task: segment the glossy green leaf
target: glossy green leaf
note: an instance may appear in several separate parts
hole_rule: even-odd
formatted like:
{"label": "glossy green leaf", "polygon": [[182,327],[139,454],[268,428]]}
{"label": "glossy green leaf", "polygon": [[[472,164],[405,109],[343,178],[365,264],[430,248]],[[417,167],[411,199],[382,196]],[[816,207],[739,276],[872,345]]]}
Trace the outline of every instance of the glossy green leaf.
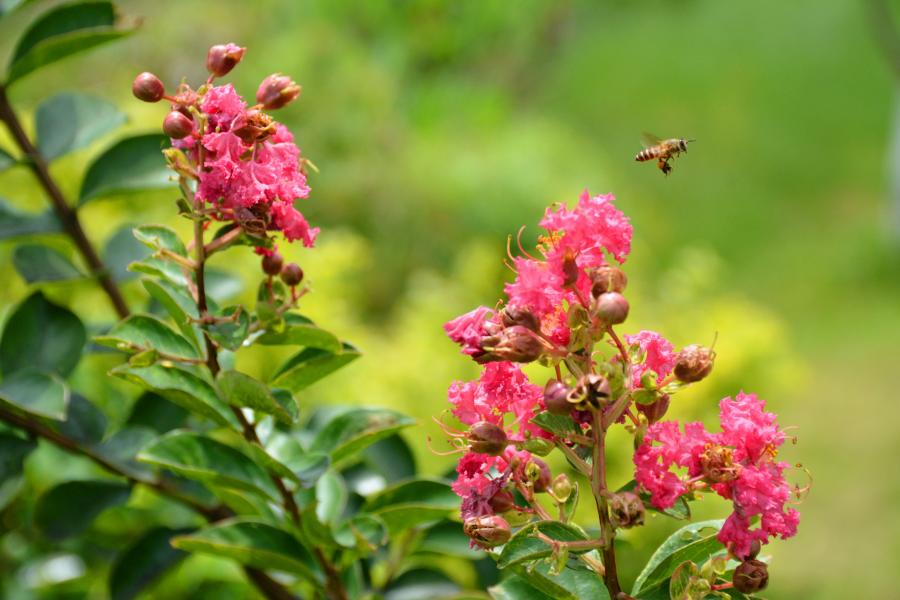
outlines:
{"label": "glossy green leaf", "polygon": [[530,422],[549,432],[562,437],[566,437],[572,434],[582,435],[582,428],[569,415],[557,415],[544,411],[532,418]]}
{"label": "glossy green leaf", "polygon": [[689,592],[692,582],[695,578],[699,578],[699,569],[693,562],[684,562],[678,566],[673,574],[669,583],[669,592],[672,600],[689,600],[690,596]]}
{"label": "glossy green leaf", "polygon": [[386,524],[377,516],[366,514],[357,514],[339,526],[334,532],[334,539],[341,545],[347,548],[356,548],[364,552],[385,544],[388,540],[388,532]]}
{"label": "glossy green leaf", "polygon": [[261,517],[264,521],[275,522],[280,518],[275,514],[267,501],[255,494],[239,490],[212,486],[208,486],[217,498],[226,506],[235,512],[236,515],[246,517]]}
{"label": "glossy green leaf", "polygon": [[287,413],[293,423],[296,423],[299,419],[300,411],[299,404],[295,396],[288,390],[281,388],[273,388],[270,390],[275,401],[282,410]]}
{"label": "glossy green leaf", "polygon": [[148,531],[136,542],[120,555],[112,569],[109,587],[111,600],[132,600],[145,588],[172,567],[188,556],[186,552],[174,548],[170,543],[171,538],[189,533],[189,529],[174,530],[164,527],[156,527]]}
{"label": "glossy green leaf", "polygon": [[13,253],[12,262],[16,270],[23,278],[28,283],[63,281],[84,278],[84,274],[72,264],[70,260],[54,249],[40,244],[26,244],[17,247]]}
{"label": "glossy green leaf", "polygon": [[415,457],[405,440],[397,433],[370,445],[363,450],[361,454],[364,462],[372,470],[384,477],[385,481],[392,484],[415,475],[417,471]]}
{"label": "glossy green leaf", "polygon": [[187,420],[190,413],[180,405],[168,401],[153,392],[146,392],[138,398],[127,421],[128,425],[142,425],[153,429],[161,434],[183,426]]}
{"label": "glossy green leaf", "polygon": [[200,337],[196,332],[195,326],[190,323],[188,319],[200,317],[196,305],[190,295],[183,289],[174,285],[165,279],[143,280],[142,283],[144,287],[150,295],[160,303],[173,319],[184,336],[197,346]]}
{"label": "glossy green leaf", "polygon": [[231,447],[201,435],[183,430],[176,430],[158,438],[142,449],[137,458],[139,461],[151,463],[171,470],[186,478],[214,485],[253,492],[275,501],[280,498],[277,490],[265,471],[246,455]]}
{"label": "glossy green leaf", "polygon": [[488,588],[488,591],[494,600],[553,600],[553,597],[547,595],[533,587],[525,580],[518,576],[514,576],[505,580],[498,585]]}
{"label": "glossy green leaf", "polygon": [[[662,513],[677,520],[685,520],[690,519],[691,513],[689,505],[683,496],[679,497],[674,506],[671,508],[661,511],[651,504],[652,495],[642,492],[637,494],[641,499],[646,510]],[[631,480],[619,489],[616,493],[627,492],[634,492],[637,485],[636,480]]]}
{"label": "glossy green leaf", "polygon": [[[668,582],[678,565],[686,561],[699,562],[704,562],[714,555],[724,552],[724,546],[715,538],[724,523],[724,520],[713,520],[689,524],[672,534],[658,549],[653,555],[635,582],[632,593],[633,596],[640,596],[642,590],[649,588],[661,582]],[[706,534],[705,529],[712,533]]]}
{"label": "glossy green leaf", "polygon": [[0,380],[0,400],[5,402],[27,413],[59,421],[65,420],[70,396],[69,390],[65,383],[56,376],[42,371],[32,370],[18,370]]}
{"label": "glossy green leaf", "polygon": [[130,425],[122,428],[99,445],[94,448],[95,453],[114,465],[121,471],[138,480],[146,482],[155,481],[155,469],[150,465],[137,462],[135,457],[141,449],[157,437],[154,430],[145,426]]}
{"label": "glossy green leaf", "polygon": [[356,453],[373,443],[390,436],[401,429],[416,423],[415,419],[389,409],[373,408],[352,409],[337,416],[324,426],[318,433],[311,446],[312,451],[329,454],[335,463]]}
{"label": "glossy green leaf", "polygon": [[202,323],[198,326],[205,331],[213,341],[228,350],[236,351],[248,337],[250,321],[248,312],[241,307],[224,307],[214,313],[215,317],[222,318],[231,317],[236,315],[236,319],[222,322],[210,323]]}
{"label": "glossy green leaf", "polygon": [[320,477],[331,465],[330,457],[324,454],[316,452],[306,452],[297,440],[282,434],[276,434],[271,437],[267,445],[267,453],[284,465],[291,471],[304,489],[308,489],[314,486]]}
{"label": "glossy green leaf", "polygon": [[34,514],[34,525],[49,540],[58,541],[78,535],[88,527],[100,513],[110,507],[124,504],[130,496],[131,486],[123,483],[104,481],[71,481],[57,486],[44,493],[37,501]]}
{"label": "glossy green leaf", "polygon": [[137,273],[127,268],[132,262],[144,260],[152,253],[145,245],[134,237],[132,227],[126,227],[120,230],[107,241],[103,251],[104,263],[116,281],[124,281],[136,277]]}
{"label": "glossy green leaf", "polygon": [[304,506],[301,515],[301,529],[304,541],[313,547],[329,549],[338,549],[340,546],[334,538],[331,525],[321,519],[318,515],[319,503],[314,499]]}
{"label": "glossy green leaf", "polygon": [[551,566],[544,562],[540,562],[531,570],[522,564],[511,565],[508,569],[523,579],[531,586],[555,600],[609,600],[609,594],[602,580],[598,575],[579,564],[579,569],[572,568],[574,559],[570,557],[569,564],[557,575],[549,575]]}
{"label": "glossy green leaf", "polygon": [[218,397],[212,385],[202,378],[176,366],[161,362],[149,367],[136,368],[125,365],[118,366],[111,370],[110,374],[136,384],[190,411],[206,417],[220,425],[240,430],[240,426],[230,407]]}
{"label": "glossy green leaf", "polygon": [[147,224],[134,228],[133,233],[136,239],[155,250],[165,249],[175,253],[183,257],[187,257],[187,249],[175,230],[165,225],[153,224]]}
{"label": "glossy green leaf", "polygon": [[288,360],[276,371],[271,382],[274,387],[283,387],[296,393],[301,391],[361,356],[361,351],[344,341],[342,354],[334,354],[318,348],[307,348]]}
{"label": "glossy green leaf", "polygon": [[17,162],[15,158],[2,149],[0,149],[0,172],[4,171],[9,168],[15,165]]}
{"label": "glossy green leaf", "polygon": [[363,506],[362,511],[380,516],[385,521],[391,534],[394,535],[417,525],[430,521],[438,520],[459,509],[459,499],[445,480],[418,478],[405,481],[384,490],[372,498]]}
{"label": "glossy green leaf", "polygon": [[340,340],[332,333],[311,324],[300,324],[292,325],[288,324],[282,332],[268,331],[254,341],[261,345],[295,345],[321,349],[334,354],[340,354],[343,348]]}
{"label": "glossy green leaf", "polygon": [[406,571],[391,582],[383,595],[384,600],[426,600],[449,599],[457,596],[460,591],[459,585],[442,572],[437,570],[425,568],[414,568]]}
{"label": "glossy green leaf", "polygon": [[[58,233],[64,231],[62,224],[53,210],[48,210],[42,213],[32,214],[24,213],[17,210],[8,203],[0,198],[0,240],[12,239],[35,234],[41,234]],[[0,167],[4,160],[0,155]]]}
{"label": "glossy green leaf", "polygon": [[78,393],[71,393],[66,419],[56,425],[60,433],[85,445],[93,445],[98,444],[103,440],[108,424],[108,419],[102,410]]}
{"label": "glossy green leaf", "polygon": [[153,348],[160,352],[164,358],[170,357],[191,360],[200,359],[200,355],[195,346],[183,336],[174,330],[166,323],[154,316],[142,314],[133,314],[113,327],[106,335],[95,337],[94,341],[99,344],[132,353]]}
{"label": "glossy green leaf", "polygon": [[175,547],[190,552],[215,555],[234,560],[243,565],[267,570],[272,569],[297,574],[314,581],[321,581],[323,577],[320,569],[308,550],[288,533],[265,523],[244,519],[232,519],[203,528],[191,536],[176,537],[172,542]]}
{"label": "glossy green leaf", "polygon": [[321,522],[333,526],[339,521],[348,501],[348,492],[346,484],[340,474],[332,472],[327,472],[321,476],[315,487],[315,497],[317,501],[316,514]]}
{"label": "glossy green leaf", "polygon": [[161,278],[179,287],[186,287],[188,280],[181,266],[165,260],[151,256],[131,263],[127,267],[128,271],[150,275]]}
{"label": "glossy green leaf", "polygon": [[17,476],[23,472],[23,464],[28,455],[37,448],[37,443],[33,440],[27,440],[5,433],[0,433],[0,483]]}
{"label": "glossy green leaf", "polygon": [[169,138],[162,134],[147,134],[121,140],[109,149],[92,163],[84,177],[79,200],[82,204],[95,198],[110,195],[173,186],[173,182],[169,181],[170,173],[161,150],[169,146]]}
{"label": "glossy green leaf", "polygon": [[246,374],[234,370],[219,372],[215,379],[220,398],[231,405],[273,415],[279,420],[289,425],[295,422],[299,415],[299,407],[293,402],[284,407],[277,402],[269,388],[264,384]]}
{"label": "glossy green leaf", "polygon": [[418,552],[433,552],[473,560],[477,560],[484,557],[484,552],[470,547],[471,539],[464,533],[462,523],[450,520],[444,520],[428,529],[417,547]]}
{"label": "glossy green leaf", "polygon": [[35,292],[20,304],[8,318],[0,341],[0,368],[5,376],[22,369],[40,369],[66,377],[74,370],[79,361],[87,338],[85,328],[76,315],[67,309],[49,302],[41,292]]}
{"label": "glossy green leaf", "polygon": [[295,482],[300,483],[295,474],[287,467],[266,452],[267,451],[254,443],[245,442],[242,446],[242,450],[257,464],[271,474],[283,479],[289,479]]}
{"label": "glossy green leaf", "polygon": [[5,82],[7,86],[36,69],[96,46],[125,36],[133,32],[137,25],[118,26],[114,6],[111,2],[95,1],[70,4],[59,6],[44,13],[34,21],[20,38],[13,52]]}
{"label": "glossy green leaf", "polygon": [[105,134],[111,132],[125,122],[126,115],[118,110],[116,106],[102,99],[75,92],[64,92],[55,95],[41,102],[36,109],[35,120],[37,139],[37,147],[45,160],[50,162],[74,150],[85,147]]}
{"label": "glossy green leaf", "polygon": [[[498,565],[501,569],[511,565],[529,562],[549,556],[552,550],[550,546],[540,539],[534,536],[535,531],[539,531],[551,539],[561,541],[584,541],[589,539],[583,532],[576,528],[556,521],[541,521],[527,525],[521,529],[505,544],[498,560]],[[580,551],[572,550],[571,555],[587,552],[587,548]]]}

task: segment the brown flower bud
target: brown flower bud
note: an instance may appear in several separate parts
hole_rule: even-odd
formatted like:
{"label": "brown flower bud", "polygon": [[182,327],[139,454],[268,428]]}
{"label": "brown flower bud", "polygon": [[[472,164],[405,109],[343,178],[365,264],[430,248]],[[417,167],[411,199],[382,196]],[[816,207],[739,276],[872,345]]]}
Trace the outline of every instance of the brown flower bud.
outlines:
{"label": "brown flower bud", "polygon": [[464,533],[479,545],[486,547],[496,547],[504,544],[510,539],[511,535],[510,526],[502,517],[494,515],[472,518],[468,519],[464,525]]}
{"label": "brown flower bud", "polygon": [[470,451],[481,454],[487,454],[491,456],[498,456],[502,454],[510,442],[505,432],[501,426],[484,421],[473,424],[465,435],[469,443]]}
{"label": "brown flower bud", "polygon": [[193,131],[194,126],[193,121],[180,112],[176,111],[171,111],[165,118],[163,122],[163,132],[172,139],[182,139],[190,135]]}
{"label": "brown flower bud", "polygon": [[154,75],[148,72],[143,72],[134,81],[132,88],[133,95],[138,99],[147,102],[157,102],[161,100],[165,94],[165,89],[163,83]]}
{"label": "brown flower bud", "polygon": [[501,331],[499,343],[495,345],[491,351],[494,355],[510,362],[527,363],[537,360],[543,355],[545,347],[542,341],[531,331],[521,326],[512,326]]}
{"label": "brown flower bud", "polygon": [[256,141],[263,141],[275,131],[275,125],[270,116],[256,109],[251,109],[236,119],[231,132],[237,135],[243,143],[250,144]]}
{"label": "brown flower bud", "polygon": [[281,272],[283,264],[283,257],[277,252],[272,252],[271,256],[264,256],[262,259],[262,270],[268,275],[273,276],[277,275]]}
{"label": "brown flower bud", "polygon": [[540,319],[528,308],[511,307],[507,306],[499,312],[500,322],[504,328],[516,326],[521,326],[535,332],[540,332]]}
{"label": "brown flower bud", "polygon": [[259,87],[256,95],[257,103],[267,110],[273,110],[282,108],[298,97],[301,92],[301,88],[287,76],[283,76],[279,73],[275,73],[264,80]]}
{"label": "brown flower bud", "polygon": [[670,403],[670,396],[667,394],[660,394],[656,402],[649,404],[638,404],[637,408],[648,420],[649,424],[653,424],[661,420],[666,413]]}
{"label": "brown flower bud", "polygon": [[605,377],[595,374],[587,374],[580,378],[571,396],[572,399],[579,399],[586,406],[578,407],[581,410],[591,408],[599,410],[605,407],[609,402],[611,394],[611,390],[609,382]]}
{"label": "brown flower bud", "polygon": [[734,589],[743,594],[751,594],[766,589],[769,579],[766,563],[753,559],[744,562],[735,569],[732,581],[734,585]]}
{"label": "brown flower bud", "polygon": [[490,505],[495,514],[503,514],[516,508],[514,497],[512,493],[508,491],[499,491],[493,495],[489,501],[489,505]]}
{"label": "brown flower bud", "polygon": [[303,270],[295,263],[287,263],[282,266],[281,273],[281,278],[284,283],[292,287],[297,285],[303,280]]}
{"label": "brown flower bud", "polygon": [[206,64],[208,71],[218,77],[221,77],[229,73],[240,61],[247,50],[232,43],[225,45],[216,45],[211,48],[208,54]]}
{"label": "brown flower bud", "polygon": [[619,324],[625,321],[628,315],[630,306],[626,298],[617,292],[608,292],[600,295],[597,299],[597,305],[596,309],[597,317],[604,323],[610,325]]}
{"label": "brown flower bud", "polygon": [[618,494],[610,503],[610,516],[613,523],[618,527],[627,529],[636,526],[643,525],[645,517],[645,508],[642,501],[636,494],[629,492],[623,492]]}
{"label": "brown flower bud", "polygon": [[623,292],[627,285],[627,277],[621,269],[612,265],[605,265],[592,270],[589,274],[593,283],[591,290],[592,296],[596,298],[604,293],[611,292]]}
{"label": "brown flower bud", "polygon": [[549,466],[542,460],[538,458],[532,457],[527,463],[524,468],[524,474],[527,480],[533,484],[533,488],[535,492],[546,492],[552,482],[551,480],[552,476]]}
{"label": "brown flower bud", "polygon": [[573,489],[570,479],[564,474],[560,474],[554,479],[553,486],[553,493],[557,500],[564,503],[569,497]]}
{"label": "brown flower bud", "polygon": [[264,235],[268,225],[269,215],[259,205],[250,208],[239,206],[234,209],[234,220],[244,229],[246,233],[259,237]]}
{"label": "brown flower bud", "polygon": [[544,403],[546,410],[552,414],[561,415],[570,415],[574,408],[574,405],[568,399],[573,389],[569,386],[562,383],[555,379],[550,379],[544,389]]}
{"label": "brown flower bud", "polygon": [[714,365],[715,354],[712,350],[701,345],[692,345],[684,348],[681,352],[674,368],[674,374],[678,380],[687,383],[697,382],[703,379],[709,375]]}

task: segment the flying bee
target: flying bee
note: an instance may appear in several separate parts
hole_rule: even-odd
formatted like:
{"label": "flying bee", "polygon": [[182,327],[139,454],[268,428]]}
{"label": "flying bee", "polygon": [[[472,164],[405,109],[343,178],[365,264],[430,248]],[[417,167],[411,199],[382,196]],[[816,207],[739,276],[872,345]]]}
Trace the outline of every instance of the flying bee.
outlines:
{"label": "flying bee", "polygon": [[635,160],[641,162],[658,159],[658,166],[666,176],[673,170],[672,166],[668,164],[668,160],[672,160],[682,152],[687,152],[686,144],[697,140],[685,140],[684,138],[676,139],[663,140],[649,133],[642,132],[642,145],[646,148],[636,156]]}

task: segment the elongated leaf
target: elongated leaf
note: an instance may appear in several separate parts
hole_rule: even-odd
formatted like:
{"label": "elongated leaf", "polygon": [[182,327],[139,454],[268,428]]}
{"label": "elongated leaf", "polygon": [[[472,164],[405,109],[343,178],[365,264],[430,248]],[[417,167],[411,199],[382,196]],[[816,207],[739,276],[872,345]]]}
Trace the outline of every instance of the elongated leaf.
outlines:
{"label": "elongated leaf", "polygon": [[[537,530],[553,540],[570,542],[575,541],[584,541],[589,539],[586,535],[574,527],[555,521],[541,521],[527,525],[519,530],[504,546],[498,561],[498,566],[503,569],[510,565],[529,562],[549,556],[552,552],[552,548],[542,540],[533,536]],[[573,550],[571,554],[587,553],[588,549],[582,549],[580,552]]]}
{"label": "elongated leaf", "polygon": [[[683,496],[679,497],[674,506],[671,508],[661,511],[651,504],[651,495],[643,492],[637,494],[641,499],[644,507],[648,510],[661,513],[678,520],[685,520],[690,519],[691,513],[689,505]],[[616,493],[627,492],[634,492],[637,485],[635,480],[631,480],[619,489]]]}
{"label": "elongated leaf", "polygon": [[445,520],[428,529],[417,548],[417,552],[433,552],[473,560],[477,560],[484,557],[484,552],[477,549],[470,548],[470,538],[464,533],[462,523],[455,521]]}
{"label": "elongated leaf", "polygon": [[110,595],[113,600],[131,600],[167,570],[188,556],[188,553],[173,547],[169,542],[173,537],[191,533],[190,529],[173,530],[165,527],[157,527],[148,531],[118,558],[112,570],[110,581]]}
{"label": "elongated leaf", "polygon": [[315,499],[304,507],[301,516],[301,528],[304,541],[314,547],[329,549],[335,549],[340,548],[340,544],[334,539],[331,525],[323,521],[319,516],[319,501]]}
{"label": "elongated leaf", "polygon": [[289,534],[268,524],[245,519],[233,519],[205,527],[193,535],[176,537],[172,542],[175,547],[190,552],[216,555],[234,560],[241,564],[262,569],[273,569],[300,575],[311,581],[321,582],[323,577],[320,569],[308,550]]}
{"label": "elongated leaf", "polygon": [[224,308],[214,313],[215,317],[221,318],[236,317],[235,319],[222,322],[199,324],[200,328],[207,332],[210,338],[225,349],[233,351],[239,349],[248,336],[250,321],[248,312],[241,307],[232,306]]}
{"label": "elongated leaf", "polygon": [[39,498],[35,507],[34,523],[44,536],[53,541],[58,541],[78,535],[88,527],[101,512],[110,507],[123,504],[128,500],[131,490],[130,485],[106,481],[71,481],[52,488]]}
{"label": "elongated leaf", "polygon": [[226,445],[201,435],[183,430],[175,430],[156,439],[142,450],[137,457],[139,461],[151,463],[171,470],[187,478],[214,485],[253,492],[273,500],[280,498],[277,490],[264,470],[244,454]]}
{"label": "elongated leaf", "polygon": [[42,371],[32,370],[19,370],[4,378],[0,383],[0,400],[28,413],[59,421],[65,420],[70,396],[69,388],[56,376]]}
{"label": "elongated leaf", "polygon": [[460,591],[459,585],[442,572],[433,569],[421,568],[416,568],[407,571],[392,581],[384,595],[384,600],[434,600],[442,598],[452,598],[457,596]]}
{"label": "elongated leaf", "polygon": [[149,427],[132,425],[124,427],[108,438],[101,444],[95,447],[95,453],[116,466],[119,470],[140,481],[150,482],[155,480],[155,468],[148,464],[136,462],[135,458],[139,451],[156,437],[156,432]]}
{"label": "elongated leaf", "polygon": [[235,512],[237,516],[250,517],[261,517],[261,520],[274,522],[278,520],[267,501],[255,494],[244,491],[213,486],[209,486],[214,495],[226,506]]}
{"label": "elongated leaf", "polygon": [[342,354],[334,354],[318,348],[309,348],[305,349],[284,363],[275,373],[271,382],[273,386],[286,388],[296,393],[301,391],[361,356],[361,352],[349,343],[343,342]]}
{"label": "elongated leaf", "polygon": [[165,279],[159,280],[145,280],[141,282],[151,296],[159,302],[174,320],[184,336],[192,342],[196,347],[200,338],[193,325],[189,322],[190,318],[199,318],[196,305],[188,293],[181,288],[174,285]]}
{"label": "elongated leaf", "polygon": [[494,600],[553,600],[553,597],[547,595],[533,587],[525,580],[517,576],[513,576],[496,586],[488,588],[488,591]]}
{"label": "elongated leaf", "polygon": [[316,452],[305,452],[298,441],[285,435],[275,433],[270,439],[267,446],[267,453],[284,465],[291,471],[304,489],[308,489],[314,486],[320,477],[331,465],[331,460],[327,455]]}
{"label": "elongated leaf", "polygon": [[333,472],[327,472],[320,478],[315,487],[315,496],[318,503],[316,512],[320,521],[332,526],[337,524],[346,506],[348,498],[348,491],[345,482],[340,474]]}
{"label": "elongated leaf", "polygon": [[162,434],[183,426],[190,413],[181,406],[171,402],[152,392],[146,392],[137,399],[126,424],[133,425],[141,425],[154,429],[157,433]]}
{"label": "elongated leaf", "polygon": [[403,428],[415,424],[417,420],[392,410],[377,408],[360,408],[350,410],[337,416],[320,430],[311,446],[311,450],[329,454],[333,462],[337,462],[358,452],[367,446],[382,439],[386,438]]}
{"label": "elongated leaf", "polygon": [[18,495],[24,489],[25,483],[25,478],[24,474],[19,474],[0,481],[0,511],[4,510]]}
{"label": "elongated leaf", "polygon": [[158,318],[151,315],[136,314],[130,316],[113,327],[106,335],[95,337],[94,341],[99,344],[133,353],[149,349],[154,349],[168,356],[192,360],[200,359],[200,355],[193,344]]}
{"label": "elongated leaf", "polygon": [[66,377],[72,372],[79,361],[86,341],[86,331],[79,318],[67,309],[49,302],[41,292],[35,292],[20,304],[9,317],[0,340],[0,368],[5,376],[22,369],[40,369]]}
{"label": "elongated leaf", "polygon": [[136,277],[137,273],[127,268],[132,262],[144,260],[152,253],[145,245],[134,237],[132,227],[125,227],[119,231],[108,240],[104,248],[104,263],[116,281],[125,281]]}
{"label": "elongated leaf", "polygon": [[129,34],[135,29],[135,25],[118,27],[114,7],[111,2],[98,2],[94,1],[64,5],[47,11],[34,22],[20,39],[13,53],[6,79],[7,86],[36,69],[76,53]]}
{"label": "elongated leaf", "polygon": [[[299,408],[296,404],[292,405],[291,413],[278,403],[267,386],[251,377],[237,371],[221,371],[216,378],[216,386],[222,399],[231,405],[243,408],[248,408],[274,416],[281,421],[289,425],[295,422],[299,414]],[[291,405],[287,405],[290,410]]]}
{"label": "elongated leaf", "polygon": [[179,287],[186,287],[188,280],[181,266],[159,258],[149,256],[141,260],[130,263],[127,267],[128,271],[150,275],[161,278]]}
{"label": "elongated leaf", "polygon": [[365,514],[357,514],[337,528],[334,532],[334,539],[341,545],[347,548],[356,548],[363,551],[386,544],[388,540],[388,532],[386,524],[377,516]]}
{"label": "elongated leaf", "polygon": [[[15,209],[5,201],[0,198],[0,240],[12,239],[35,234],[59,233],[64,230],[61,223],[53,210],[49,210],[38,214],[26,214]],[[2,153],[0,156],[0,167],[2,167],[3,161]]]}
{"label": "elongated leaf", "polygon": [[[715,538],[724,523],[724,520],[714,520],[690,524],[673,533],[659,548],[653,555],[635,582],[632,593],[633,597],[639,595],[641,591],[663,581],[668,582],[678,565],[686,561],[698,562],[702,563],[709,559],[711,555],[724,553],[723,545]],[[704,535],[700,532],[705,529],[711,529],[712,533]]]}
{"label": "elongated leaf", "polygon": [[94,161],[85,175],[80,194],[80,204],[102,196],[173,186],[173,182],[168,180],[169,172],[161,150],[169,146],[169,138],[162,134],[147,134],[121,140]]}
{"label": "elongated leaf", "polygon": [[120,365],[111,370],[111,374],[136,384],[190,411],[206,417],[220,425],[240,430],[240,426],[232,410],[219,398],[211,384],[190,372],[164,363],[158,363],[149,367],[137,368],[127,365]]}
{"label": "elongated leaf", "polygon": [[556,415],[545,411],[536,415],[530,421],[545,431],[548,431],[562,437],[566,437],[571,434],[582,435],[581,427],[573,418],[567,415]]}
{"label": "elongated leaf", "polygon": [[385,521],[391,534],[394,535],[422,523],[441,519],[459,508],[459,499],[446,481],[426,478],[417,478],[402,482],[381,492],[368,501],[361,509],[365,512],[377,515]]}
{"label": "elongated leaf", "polygon": [[415,458],[409,446],[399,434],[395,434],[370,445],[362,451],[363,460],[369,468],[384,477],[385,481],[391,484],[413,476],[417,473]]}
{"label": "elongated leaf", "polygon": [[187,249],[175,230],[165,225],[153,224],[148,224],[134,228],[133,232],[135,237],[146,245],[156,250],[166,249],[183,257],[187,257]]}
{"label": "elongated leaf", "polygon": [[254,341],[262,345],[295,345],[321,349],[334,354],[340,354],[343,348],[341,342],[335,335],[328,331],[311,324],[299,324],[295,325],[287,325],[282,332],[268,331]]}
{"label": "elongated leaf", "polygon": [[26,244],[17,247],[13,253],[12,262],[17,272],[29,283],[63,281],[83,278],[85,275],[69,261],[69,259],[50,247],[38,244]]}
{"label": "elongated leaf", "polygon": [[522,564],[511,565],[508,569],[523,579],[531,586],[555,600],[609,600],[609,594],[601,578],[595,572],[585,569],[581,564],[579,569],[572,568],[573,558],[558,576],[549,575],[550,565],[541,561],[531,571]]}
{"label": "elongated leaf", "polygon": [[105,413],[91,402],[79,394],[72,392],[68,407],[67,418],[56,426],[62,434],[85,445],[95,445],[101,442],[105,434],[108,423]]}
{"label": "elongated leaf", "polygon": [[9,168],[16,164],[16,159],[9,154],[5,150],[0,149],[0,172],[4,171]]}
{"label": "elongated leaf", "polygon": [[0,433],[0,483],[17,476],[21,474],[23,470],[23,464],[26,457],[37,448],[37,443],[33,440],[25,440],[15,436],[4,433]]}
{"label": "elongated leaf", "polygon": [[37,107],[35,116],[37,137],[37,146],[47,163],[74,150],[85,147],[105,134],[110,132],[125,122],[126,115],[118,110],[114,105],[102,99],[74,92],[65,92],[53,96],[45,100]]}

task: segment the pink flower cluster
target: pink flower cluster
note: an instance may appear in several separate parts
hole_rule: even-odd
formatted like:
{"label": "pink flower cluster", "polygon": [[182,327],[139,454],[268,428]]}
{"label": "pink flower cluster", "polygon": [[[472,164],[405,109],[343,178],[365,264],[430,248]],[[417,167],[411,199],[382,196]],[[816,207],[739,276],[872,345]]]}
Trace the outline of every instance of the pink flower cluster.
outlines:
{"label": "pink flower cluster", "polygon": [[[764,410],[765,402],[757,399],[756,395],[741,392],[734,401],[728,397],[720,402],[721,434],[710,434],[700,422],[684,424],[684,433],[680,432],[677,420],[660,422],[650,426],[644,442],[633,457],[636,468],[635,479],[644,490],[652,494],[652,504],[662,510],[672,507],[679,496],[689,491],[707,485],[724,498],[732,501],[734,509],[718,535],[718,540],[727,545],[733,544],[734,554],[742,557],[748,555],[754,539],[767,544],[770,537],[780,535],[784,540],[796,534],[800,513],[784,506],[795,489],[784,479],[784,471],[791,465],[775,461],[778,446],[782,445],[786,436],[779,428],[775,415]],[[687,478],[680,478],[669,470],[674,466],[687,468]],[[759,516],[759,527],[751,530],[751,518]]]}
{"label": "pink flower cluster", "polygon": [[[484,354],[481,344],[482,339],[490,334],[485,329],[485,322],[496,323],[491,310],[485,307],[479,307],[474,310],[458,317],[444,324],[445,331],[452,340],[462,346],[462,353],[471,356],[479,356]],[[487,319],[489,314],[491,318]]]}
{"label": "pink flower cluster", "polygon": [[672,372],[679,357],[678,353],[673,352],[674,346],[659,333],[642,329],[641,333],[634,335],[624,335],[625,340],[630,345],[638,342],[645,356],[644,363],[632,366],[633,382],[634,387],[641,387],[641,378],[644,372],[651,370],[658,374],[657,382],[660,383]]}

